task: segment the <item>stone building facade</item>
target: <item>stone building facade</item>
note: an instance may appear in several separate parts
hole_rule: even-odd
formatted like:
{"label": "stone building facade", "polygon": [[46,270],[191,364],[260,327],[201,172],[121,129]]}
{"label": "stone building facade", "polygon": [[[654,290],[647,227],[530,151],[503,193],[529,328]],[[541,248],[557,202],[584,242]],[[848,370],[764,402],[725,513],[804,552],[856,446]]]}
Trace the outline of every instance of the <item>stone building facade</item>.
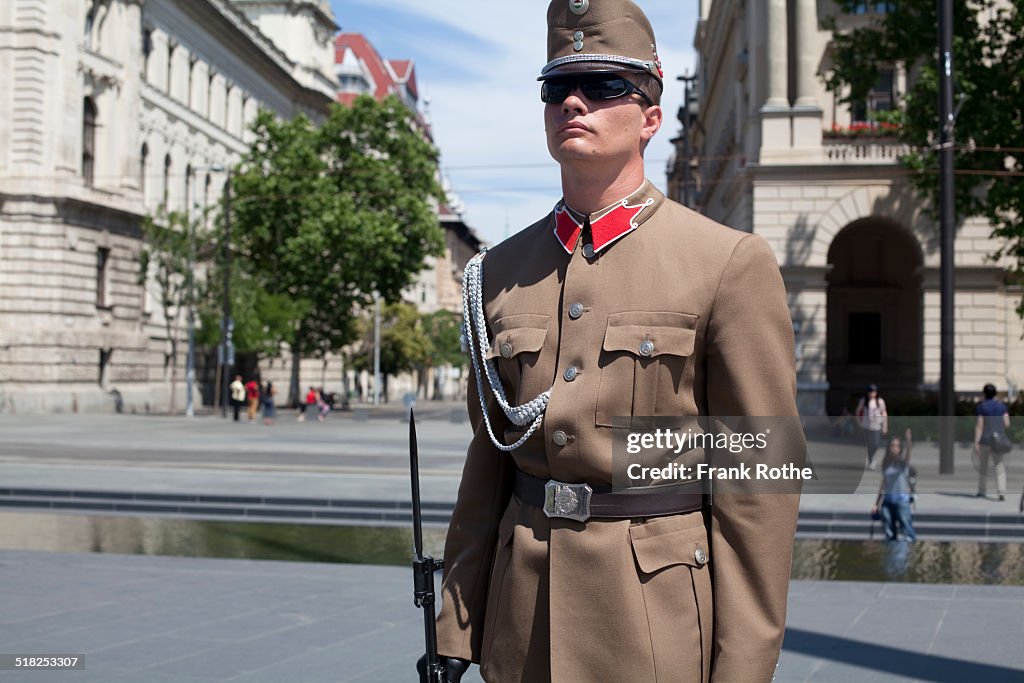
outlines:
{"label": "stone building facade", "polygon": [[[848,107],[825,89],[821,75],[829,70],[831,32],[822,27],[825,16],[835,16],[840,29],[851,28],[886,10],[887,3],[865,2],[855,15],[841,15],[831,0],[702,0],[695,44],[699,61],[689,111],[670,172],[670,186],[680,200],[687,196],[696,209],[732,227],[761,234],[774,247],[788,290],[796,340],[800,409],[807,414],[837,413],[851,404],[869,382],[878,383],[884,396],[921,397],[938,390],[940,306],[938,228],[926,215],[897,161],[903,148],[871,123],[875,112],[894,108],[907,87],[907,75],[900,65],[880,69],[879,82],[866,101]],[[976,394],[987,381],[1012,392],[1024,378],[1024,349],[1021,324],[1014,311],[1022,291],[1004,284],[1004,269],[987,258],[996,248],[986,222],[971,219],[958,227],[956,242],[956,392]]]}
{"label": "stone building facade", "polygon": [[[327,3],[317,0],[237,1],[225,0],[9,0],[0,4],[0,90],[9,95],[0,99],[0,411],[166,410],[170,391],[170,348],[152,282],[139,276],[140,226],[144,216],[162,209],[195,211],[217,203],[225,183],[223,169],[238,161],[248,142],[247,126],[261,106],[287,118],[301,112],[321,120],[336,95],[330,40],[337,29]],[[180,344],[177,365],[183,369],[185,346]]]}

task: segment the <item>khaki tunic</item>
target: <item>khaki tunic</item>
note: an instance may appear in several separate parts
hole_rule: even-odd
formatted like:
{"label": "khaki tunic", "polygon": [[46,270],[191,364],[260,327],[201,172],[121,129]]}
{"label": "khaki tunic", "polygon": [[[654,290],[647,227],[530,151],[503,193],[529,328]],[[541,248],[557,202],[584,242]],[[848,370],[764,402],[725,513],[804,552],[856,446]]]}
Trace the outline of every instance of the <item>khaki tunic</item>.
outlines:
{"label": "khaki tunic", "polygon": [[[766,681],[771,678],[782,642],[798,495],[716,495],[711,511],[637,520],[549,520],[541,509],[520,503],[512,493],[515,467],[542,479],[605,485],[611,483],[612,419],[617,416],[796,416],[793,336],[784,287],[773,253],[763,238],[723,227],[667,199],[648,182],[630,198],[630,206],[654,200],[635,220],[639,227],[587,260],[578,243],[570,256],[554,236],[553,213],[492,249],[484,260],[484,302],[494,358],[511,404],[518,405],[551,388],[551,397],[541,428],[513,454],[499,452],[489,441],[472,381],[469,402],[474,432],[446,542],[441,614],[438,619],[439,653],[479,662],[485,681],[571,682],[604,681]],[[491,398],[488,411],[498,437],[511,444],[523,431],[512,426]],[[644,339],[655,343],[650,358],[637,351]],[[584,305],[583,315],[575,319],[568,314],[573,302]],[[558,429],[570,436],[562,447],[551,440]],[[579,372],[570,382],[562,374],[571,364]],[[697,562],[699,548],[711,558],[708,564]],[[511,358],[499,353],[504,344],[512,345]]]}

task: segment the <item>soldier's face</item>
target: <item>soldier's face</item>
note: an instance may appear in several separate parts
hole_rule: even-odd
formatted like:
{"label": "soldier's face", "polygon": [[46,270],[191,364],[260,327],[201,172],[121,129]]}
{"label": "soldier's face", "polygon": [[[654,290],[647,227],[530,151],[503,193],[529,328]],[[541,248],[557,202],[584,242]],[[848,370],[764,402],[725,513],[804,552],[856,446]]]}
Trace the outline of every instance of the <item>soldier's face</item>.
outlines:
{"label": "soldier's face", "polygon": [[545,104],[545,127],[549,152],[559,164],[590,163],[622,163],[641,158],[644,147],[661,126],[662,112],[660,106],[647,106],[641,97],[635,94],[608,100],[590,100],[577,87],[560,103]]}

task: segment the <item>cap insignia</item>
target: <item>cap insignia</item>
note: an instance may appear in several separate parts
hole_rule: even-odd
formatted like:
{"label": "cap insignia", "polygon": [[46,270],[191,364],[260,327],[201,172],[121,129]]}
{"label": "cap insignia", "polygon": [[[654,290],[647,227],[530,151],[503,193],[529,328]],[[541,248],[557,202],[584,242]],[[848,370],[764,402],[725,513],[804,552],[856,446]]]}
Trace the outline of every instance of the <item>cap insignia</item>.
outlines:
{"label": "cap insignia", "polygon": [[657,51],[656,45],[652,43],[651,46],[654,58],[654,64],[660,77],[664,79],[664,73],[662,67],[662,63],[658,54]]}
{"label": "cap insignia", "polygon": [[589,0],[569,0],[569,8],[572,13],[579,16],[584,15],[589,9],[590,4]]}
{"label": "cap insignia", "polygon": [[573,37],[573,47],[576,52],[582,51],[584,47],[584,33],[581,31],[576,31]]}

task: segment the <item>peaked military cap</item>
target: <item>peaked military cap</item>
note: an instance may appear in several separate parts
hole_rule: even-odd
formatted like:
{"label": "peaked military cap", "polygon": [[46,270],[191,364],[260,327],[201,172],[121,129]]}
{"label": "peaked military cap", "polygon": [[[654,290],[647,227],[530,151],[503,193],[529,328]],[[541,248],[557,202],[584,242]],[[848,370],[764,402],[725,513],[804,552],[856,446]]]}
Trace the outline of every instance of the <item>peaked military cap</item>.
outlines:
{"label": "peaked military cap", "polygon": [[663,75],[652,26],[640,7],[630,0],[552,0],[547,11],[548,35],[548,60],[538,80],[543,80],[564,74],[585,71],[624,71],[635,70],[648,73],[663,84]]}

